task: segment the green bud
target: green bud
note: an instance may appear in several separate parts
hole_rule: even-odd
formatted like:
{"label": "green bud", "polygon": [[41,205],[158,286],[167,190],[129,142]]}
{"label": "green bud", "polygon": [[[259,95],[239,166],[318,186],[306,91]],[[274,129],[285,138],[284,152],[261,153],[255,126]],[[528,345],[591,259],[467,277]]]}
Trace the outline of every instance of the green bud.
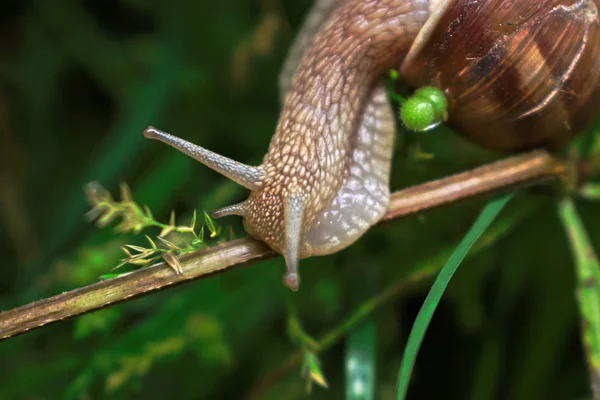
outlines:
{"label": "green bud", "polygon": [[448,106],[448,104],[446,96],[442,90],[438,88],[434,87],[424,87],[417,90],[414,94],[415,97],[426,99],[433,105],[434,109],[434,119],[438,121],[445,120]]}
{"label": "green bud", "polygon": [[436,122],[435,117],[435,110],[433,105],[429,100],[418,97],[411,97],[402,104],[400,117],[405,126],[411,130],[420,131],[424,131]]}

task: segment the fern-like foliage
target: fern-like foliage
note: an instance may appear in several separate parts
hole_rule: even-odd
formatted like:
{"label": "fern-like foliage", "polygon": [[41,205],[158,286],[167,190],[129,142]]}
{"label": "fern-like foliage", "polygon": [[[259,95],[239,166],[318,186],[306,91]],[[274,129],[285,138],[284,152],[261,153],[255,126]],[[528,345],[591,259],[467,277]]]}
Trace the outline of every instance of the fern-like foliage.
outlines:
{"label": "fern-like foliage", "polygon": [[[176,215],[172,210],[168,223],[163,223],[155,219],[149,207],[141,206],[134,201],[129,186],[123,182],[120,186],[120,200],[115,200],[108,190],[97,182],[93,182],[86,185],[85,190],[87,198],[91,208],[87,215],[89,221],[96,221],[97,226],[106,227],[116,220],[121,219],[114,229],[119,233],[130,233],[139,234],[149,228],[159,228],[160,232],[154,239],[146,234],[147,247],[130,244],[126,244],[121,247],[126,257],[122,259],[114,269],[117,269],[127,264],[138,266],[147,266],[162,259],[179,274],[181,271],[178,256],[206,248],[208,244],[205,238],[205,225],[210,233],[208,238],[216,242],[222,238],[223,229],[204,211],[204,225],[197,229],[197,214],[195,210],[189,225],[176,225]],[[107,279],[120,274],[105,274],[100,278]]]}

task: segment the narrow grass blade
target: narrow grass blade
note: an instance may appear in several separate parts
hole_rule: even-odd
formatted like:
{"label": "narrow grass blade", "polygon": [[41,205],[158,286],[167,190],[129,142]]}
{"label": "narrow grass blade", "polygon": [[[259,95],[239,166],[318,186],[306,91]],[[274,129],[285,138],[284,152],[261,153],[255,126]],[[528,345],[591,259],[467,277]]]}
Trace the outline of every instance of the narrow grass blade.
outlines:
{"label": "narrow grass blade", "polygon": [[[370,400],[375,399],[377,374],[376,368],[377,362],[377,323],[373,314],[349,332],[345,348],[345,400]],[[352,306],[358,308],[368,299],[380,292],[379,280],[380,266],[368,259],[358,259],[352,262],[354,268],[351,269],[352,273],[347,279],[352,297]],[[364,271],[364,265],[369,265],[368,273]]]}
{"label": "narrow grass blade", "polygon": [[600,262],[593,248],[580,216],[571,198],[565,198],[559,202],[559,214],[568,237],[573,254],[578,282],[577,295],[581,317],[582,338],[591,376],[592,390],[595,398],[600,398]]}
{"label": "narrow grass blade", "polygon": [[589,183],[585,185],[584,185],[579,192],[579,195],[584,198],[591,200],[600,200],[600,183]]}
{"label": "narrow grass blade", "polygon": [[445,264],[434,282],[417,316],[409,337],[405,350],[400,369],[397,388],[397,400],[405,399],[418,352],[426,331],[444,291],[453,275],[471,248],[489,226],[506,204],[512,197],[512,193],[493,200],[485,207],[471,228]]}
{"label": "narrow grass blade", "polygon": [[348,339],[346,353],[346,400],[370,400],[374,399],[376,380],[376,353],[377,333],[375,321],[370,317],[365,323],[352,330]]}

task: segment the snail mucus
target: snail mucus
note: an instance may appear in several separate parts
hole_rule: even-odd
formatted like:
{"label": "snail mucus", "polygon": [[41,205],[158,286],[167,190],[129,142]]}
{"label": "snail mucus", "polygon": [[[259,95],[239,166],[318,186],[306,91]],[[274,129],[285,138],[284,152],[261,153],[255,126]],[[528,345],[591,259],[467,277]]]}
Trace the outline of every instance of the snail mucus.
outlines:
{"label": "snail mucus", "polygon": [[240,215],[249,234],[284,255],[287,267],[284,283],[294,291],[299,287],[298,259],[334,253],[352,244],[383,216],[390,198],[389,180],[395,129],[395,118],[384,88],[384,75],[390,69],[399,67],[403,78],[414,88],[431,85],[442,89],[448,98],[449,123],[459,133],[485,147],[506,151],[519,151],[543,147],[555,150],[588,126],[600,106],[600,37],[598,9],[600,0],[317,0],[289,53],[280,78],[282,109],[272,141],[261,165],[248,166],[151,127],[144,131],[145,136],[168,144],[250,190],[250,197],[244,202],[216,210],[213,216]]}

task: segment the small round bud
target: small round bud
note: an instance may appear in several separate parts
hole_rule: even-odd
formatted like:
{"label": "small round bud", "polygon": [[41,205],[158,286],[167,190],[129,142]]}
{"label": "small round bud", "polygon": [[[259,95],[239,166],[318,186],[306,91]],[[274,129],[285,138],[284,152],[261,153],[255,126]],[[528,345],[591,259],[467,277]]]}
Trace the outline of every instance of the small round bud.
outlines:
{"label": "small round bud", "polygon": [[438,88],[434,87],[424,87],[419,89],[414,93],[414,97],[426,99],[433,105],[434,109],[434,120],[441,121],[446,119],[448,104],[446,96],[442,90]]}
{"label": "small round bud", "polygon": [[407,128],[417,131],[422,131],[426,130],[434,124],[436,123],[434,107],[429,100],[418,97],[411,97],[404,102],[401,107],[401,114],[400,116],[402,121]]}

